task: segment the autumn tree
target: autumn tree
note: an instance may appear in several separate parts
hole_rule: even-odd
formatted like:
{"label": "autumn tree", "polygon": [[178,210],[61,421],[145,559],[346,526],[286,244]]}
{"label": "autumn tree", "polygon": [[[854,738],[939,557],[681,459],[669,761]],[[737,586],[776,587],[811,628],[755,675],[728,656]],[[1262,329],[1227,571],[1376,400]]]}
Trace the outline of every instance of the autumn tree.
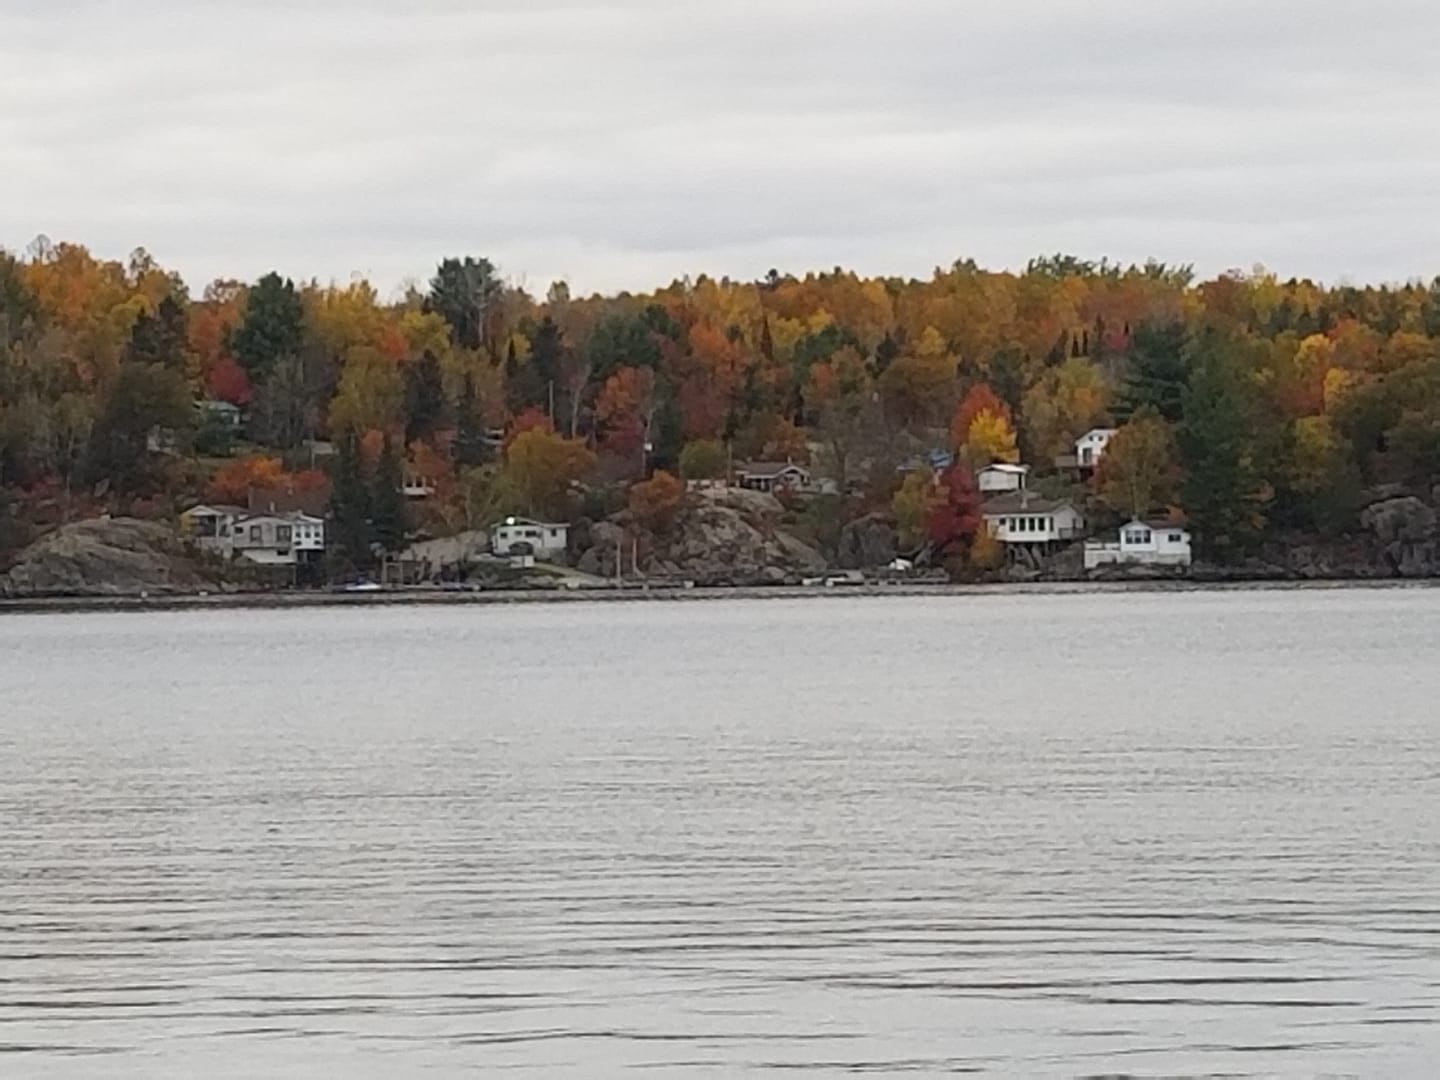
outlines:
{"label": "autumn tree", "polygon": [[1179,479],[1175,441],[1170,427],[1153,407],[1146,406],[1136,412],[1111,440],[1097,468],[1095,486],[1101,502],[1116,514],[1123,517],[1138,518],[1172,503],[1176,495]]}
{"label": "autumn tree", "polygon": [[944,498],[934,475],[929,469],[918,469],[907,473],[900,488],[893,497],[891,507],[895,516],[901,551],[915,551],[922,547],[929,538],[930,520]]}
{"label": "autumn tree", "polygon": [[657,470],[651,478],[631,486],[628,499],[630,510],[643,525],[652,531],[662,533],[668,531],[681,507],[685,492],[684,482],[664,470]]}
{"label": "autumn tree", "polygon": [[980,495],[972,472],[965,464],[957,463],[940,474],[938,486],[938,497],[932,507],[927,524],[927,531],[934,559],[941,561],[965,554],[977,533],[983,526]]}
{"label": "autumn tree", "polygon": [[723,443],[717,440],[698,440],[685,444],[679,458],[680,475],[687,480],[721,479],[727,475],[728,469],[727,453]]}
{"label": "autumn tree", "polygon": [[285,471],[279,458],[262,455],[251,455],[225,463],[211,478],[205,496],[213,502],[245,506],[252,489],[280,486],[285,477]]}
{"label": "autumn tree", "polygon": [[355,348],[346,359],[336,396],[330,407],[330,423],[333,428],[363,430],[398,430],[403,426],[406,392],[405,380],[397,365],[372,348]]}
{"label": "autumn tree", "polygon": [[1009,409],[985,383],[978,383],[969,390],[956,409],[951,422],[952,443],[973,467],[983,467],[995,462],[1017,463],[1019,459],[1016,436]]}
{"label": "autumn tree", "polygon": [[532,429],[523,432],[512,441],[507,451],[502,477],[519,502],[519,510],[532,517],[562,517],[567,515],[566,497],[572,485],[591,473],[595,466],[595,457],[580,441],[567,439],[551,431]]}

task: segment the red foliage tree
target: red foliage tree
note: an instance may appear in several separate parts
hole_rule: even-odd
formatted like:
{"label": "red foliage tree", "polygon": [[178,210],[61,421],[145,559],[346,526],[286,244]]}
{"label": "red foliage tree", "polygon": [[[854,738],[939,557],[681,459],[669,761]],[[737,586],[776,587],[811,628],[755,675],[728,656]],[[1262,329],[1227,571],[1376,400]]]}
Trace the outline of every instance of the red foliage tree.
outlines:
{"label": "red foliage tree", "polygon": [[937,555],[953,555],[967,550],[983,523],[980,494],[973,475],[968,467],[958,463],[941,473],[937,484],[940,497],[930,514],[927,524],[928,535]]}
{"label": "red foliage tree", "polygon": [[250,402],[253,396],[251,384],[246,373],[234,359],[227,355],[221,357],[205,374],[205,382],[206,390],[212,398],[242,407]]}

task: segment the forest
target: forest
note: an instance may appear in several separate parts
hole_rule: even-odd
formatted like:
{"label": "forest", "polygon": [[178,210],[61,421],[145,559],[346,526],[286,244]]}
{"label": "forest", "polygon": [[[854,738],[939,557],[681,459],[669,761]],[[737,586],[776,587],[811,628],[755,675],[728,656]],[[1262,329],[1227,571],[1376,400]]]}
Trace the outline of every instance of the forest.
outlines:
{"label": "forest", "polygon": [[[963,259],[921,280],[863,277],[847,269],[737,281],[696,276],[641,294],[575,296],[562,282],[531,296],[482,256],[443,258],[427,279],[387,298],[368,282],[297,282],[273,272],[251,282],[218,280],[196,290],[140,249],[121,262],[40,238],[23,253],[0,252],[0,550],[12,550],[60,522],[109,512],[170,519],[196,500],[240,501],[253,485],[329,485],[338,556],[357,566],[414,538],[483,527],[507,512],[572,522],[629,509],[659,519],[693,480],[722,477],[735,461],[802,461],[832,482],[831,494],[792,509],[822,548],[849,519],[890,512],[910,545],[931,544],[951,559],[982,558],[964,473],[997,460],[1031,464],[1038,489],[1076,493],[1099,525],[1155,514],[1188,523],[1203,554],[1217,563],[1241,558],[1264,540],[1346,534],[1376,491],[1430,495],[1440,476],[1440,281],[1359,287],[1280,279],[1261,269],[1198,280],[1190,267],[1037,257],[1021,272],[989,271]],[[1079,482],[1053,465],[1095,426],[1119,428],[1098,472]],[[933,476],[902,464],[938,450],[956,455],[949,475]],[[395,496],[403,477],[422,477],[435,494],[418,507]]]}

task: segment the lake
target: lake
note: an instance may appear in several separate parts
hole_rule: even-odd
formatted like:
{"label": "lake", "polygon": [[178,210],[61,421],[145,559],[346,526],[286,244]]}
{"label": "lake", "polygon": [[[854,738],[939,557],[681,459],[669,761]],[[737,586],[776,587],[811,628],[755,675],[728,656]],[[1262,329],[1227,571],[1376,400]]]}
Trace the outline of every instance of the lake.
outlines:
{"label": "lake", "polygon": [[24,1077],[532,1076],[850,1074],[1433,1076],[1440,1051],[1440,591],[1423,588],[1155,593],[17,616],[0,618],[0,1075]]}

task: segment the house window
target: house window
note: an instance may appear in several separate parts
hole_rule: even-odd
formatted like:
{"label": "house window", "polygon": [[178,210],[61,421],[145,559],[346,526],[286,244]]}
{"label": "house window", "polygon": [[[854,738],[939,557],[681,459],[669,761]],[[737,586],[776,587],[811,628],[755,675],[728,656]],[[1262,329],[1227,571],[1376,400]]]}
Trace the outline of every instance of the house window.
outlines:
{"label": "house window", "polygon": [[263,541],[263,530],[261,525],[252,525],[250,528],[250,539],[252,542],[259,543]]}
{"label": "house window", "polygon": [[1168,537],[1168,542],[1176,544],[1183,543],[1183,536],[1179,533],[1171,533]]}
{"label": "house window", "polygon": [[289,526],[277,526],[276,531],[276,544],[287,544],[291,542],[292,534],[292,528]]}

